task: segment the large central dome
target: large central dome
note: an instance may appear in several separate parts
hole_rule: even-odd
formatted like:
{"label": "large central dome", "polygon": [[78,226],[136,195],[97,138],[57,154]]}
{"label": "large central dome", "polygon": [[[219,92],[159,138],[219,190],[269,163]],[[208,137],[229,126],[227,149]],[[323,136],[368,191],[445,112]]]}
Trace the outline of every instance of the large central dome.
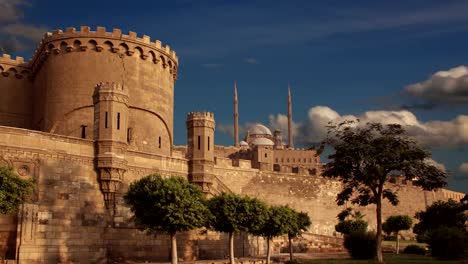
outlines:
{"label": "large central dome", "polygon": [[265,135],[272,136],[272,134],[270,130],[265,126],[261,124],[256,124],[251,127],[250,132],[253,135]]}

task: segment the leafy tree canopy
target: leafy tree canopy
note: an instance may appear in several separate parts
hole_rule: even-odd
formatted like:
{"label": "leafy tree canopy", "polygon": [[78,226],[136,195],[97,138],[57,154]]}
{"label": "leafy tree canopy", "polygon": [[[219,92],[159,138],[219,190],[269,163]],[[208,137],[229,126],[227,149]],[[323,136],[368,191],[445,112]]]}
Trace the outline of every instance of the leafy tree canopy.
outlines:
{"label": "leafy tree canopy", "polygon": [[290,226],[288,230],[288,236],[291,237],[296,237],[302,234],[303,230],[304,231],[308,229],[312,223],[310,218],[307,213],[303,212],[297,212],[293,210],[293,212],[295,215],[293,219],[294,221]]}
{"label": "leafy tree canopy", "polygon": [[289,232],[290,228],[297,220],[297,215],[291,208],[284,206],[273,206],[268,209],[266,221],[264,223],[260,228],[251,232],[255,235],[262,236],[268,239],[285,234]]}
{"label": "leafy tree canopy", "polygon": [[395,206],[399,202],[396,194],[390,189],[384,187],[391,173],[397,171],[401,172],[406,179],[413,181],[414,185],[420,186],[427,191],[445,186],[447,174],[426,161],[430,158],[430,152],[422,148],[412,139],[407,136],[405,130],[398,124],[383,125],[378,123],[369,123],[363,126],[353,121],[346,121],[335,126],[330,126],[327,139],[322,143],[332,146],[335,152],[329,156],[330,162],[325,165],[323,176],[332,178],[336,178],[344,183],[344,188],[337,197],[337,205],[342,205],[349,200],[354,204],[363,206],[376,203],[376,198],[380,196],[390,201]]}
{"label": "leafy tree canopy", "polygon": [[33,186],[33,180],[24,180],[18,177],[13,171],[12,167],[0,167],[0,213],[3,214],[11,213],[17,211],[19,206],[27,199],[28,195],[32,192]]}
{"label": "leafy tree canopy", "polygon": [[412,226],[412,220],[410,216],[406,215],[395,215],[387,218],[387,220],[382,224],[383,231],[389,234],[393,233],[397,233],[400,231],[405,230],[409,230]]}
{"label": "leafy tree canopy", "polygon": [[218,231],[230,233],[240,231],[244,231],[249,232],[257,229],[264,224],[267,208],[266,204],[255,198],[244,197],[234,194],[221,193],[221,194],[214,197],[207,201],[207,205],[211,213],[211,217],[209,223],[210,227]]}
{"label": "leafy tree canopy", "polygon": [[428,239],[427,234],[434,230],[444,227],[457,228],[461,230],[466,232],[466,223],[468,220],[468,216],[465,212],[467,209],[465,203],[461,202],[457,202],[451,199],[448,201],[438,201],[427,207],[425,211],[421,211],[417,212],[415,216],[419,221],[414,227],[413,231],[417,236],[419,241],[424,242]]}
{"label": "leafy tree canopy", "polygon": [[185,179],[178,177],[162,178],[160,175],[152,174],[132,183],[124,197],[125,202],[129,205],[131,210],[134,214],[134,219],[137,226],[149,232],[160,231],[170,234],[174,234],[180,231],[186,231],[201,227],[206,224],[206,216],[210,214],[205,205],[201,191],[195,186],[191,184]]}
{"label": "leafy tree canopy", "polygon": [[339,223],[335,226],[335,230],[345,235],[348,235],[353,232],[365,232],[367,231],[368,223],[364,220],[363,219],[364,215],[359,211],[357,211],[353,212],[351,208],[347,208],[337,215],[338,220],[339,218]]}

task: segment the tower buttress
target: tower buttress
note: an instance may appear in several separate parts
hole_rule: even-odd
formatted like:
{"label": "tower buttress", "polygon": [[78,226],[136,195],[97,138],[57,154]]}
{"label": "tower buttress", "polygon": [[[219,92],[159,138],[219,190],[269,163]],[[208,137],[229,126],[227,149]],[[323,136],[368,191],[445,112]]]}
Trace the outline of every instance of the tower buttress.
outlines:
{"label": "tower buttress", "polygon": [[215,125],[214,114],[209,112],[192,112],[187,115],[187,119],[186,123],[187,127],[187,131],[188,151],[187,151],[189,162],[189,181],[200,186],[201,190],[206,193],[208,192],[212,183],[214,163],[214,137]]}
{"label": "tower buttress", "polygon": [[234,145],[237,147],[239,147],[239,140],[238,123],[238,100],[237,91],[236,82],[234,82]]}
{"label": "tower buttress", "polygon": [[288,85],[288,148],[293,149],[294,149],[293,139],[293,135],[292,112],[292,102],[290,88],[289,83]]}
{"label": "tower buttress", "polygon": [[95,88],[93,96],[94,110],[94,136],[96,151],[96,168],[99,174],[99,179],[101,190],[103,194],[106,207],[114,212],[115,208],[115,193],[119,191],[122,180],[127,169],[127,162],[124,155],[127,149],[128,106],[128,102],[129,98],[127,90],[120,84],[106,82],[98,84]]}

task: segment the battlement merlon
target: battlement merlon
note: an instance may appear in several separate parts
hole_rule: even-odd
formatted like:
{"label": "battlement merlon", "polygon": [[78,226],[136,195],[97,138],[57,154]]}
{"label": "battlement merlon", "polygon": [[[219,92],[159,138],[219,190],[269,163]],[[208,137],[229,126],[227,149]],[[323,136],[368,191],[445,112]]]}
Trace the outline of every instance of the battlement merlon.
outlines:
{"label": "battlement merlon", "polygon": [[28,63],[25,62],[23,57],[20,57],[18,56],[14,59],[11,58],[11,55],[7,54],[2,54],[4,55],[0,57],[0,65],[4,65],[8,67],[3,67],[6,72],[6,69],[4,68],[15,67],[29,68],[29,67]]}
{"label": "battlement merlon", "polygon": [[93,102],[96,103],[100,101],[118,101],[123,103],[127,105],[128,107],[128,98],[129,100],[128,90],[122,85],[118,83],[112,82],[102,82],[98,84],[97,84],[94,91],[93,98]]}
{"label": "battlement merlon", "polygon": [[68,27],[65,32],[59,29],[45,33],[43,38],[35,52],[31,61],[32,65],[37,59],[39,59],[41,51],[48,42],[73,38],[86,38],[105,39],[129,42],[155,50],[165,55],[175,62],[176,66],[178,65],[178,58],[174,50],[170,49],[169,45],[164,45],[158,40],[151,42],[150,36],[144,35],[140,38],[136,32],[131,31],[126,35],[119,29],[113,29],[112,32],[107,32],[105,27],[98,26],[94,32],[89,26],[81,26],[79,32],[73,27]]}
{"label": "battlement merlon", "polygon": [[187,120],[197,118],[206,118],[215,120],[214,119],[214,113],[210,112],[189,112],[187,115]]}
{"label": "battlement merlon", "polygon": [[210,112],[191,112],[187,114],[187,120],[186,122],[187,128],[196,127],[209,127],[215,130],[215,126],[214,113]]}

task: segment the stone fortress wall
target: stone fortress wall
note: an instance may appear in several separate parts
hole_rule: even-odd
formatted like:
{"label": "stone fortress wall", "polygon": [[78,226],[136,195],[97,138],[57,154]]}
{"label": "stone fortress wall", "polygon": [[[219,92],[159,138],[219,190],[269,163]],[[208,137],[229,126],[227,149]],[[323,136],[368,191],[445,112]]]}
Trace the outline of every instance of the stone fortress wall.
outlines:
{"label": "stone fortress wall", "polygon": [[[8,56],[0,57],[0,166],[12,166],[20,177],[35,179],[36,188],[32,200],[23,206],[18,215],[0,216],[0,254],[23,263],[107,263],[108,259],[120,260],[165,261],[169,259],[170,246],[168,236],[161,234],[150,237],[134,228],[129,210],[123,203],[122,196],[130,183],[151,173],[158,173],[167,177],[184,177],[197,184],[210,196],[224,191],[257,197],[273,205],[285,204],[309,214],[313,223],[307,237],[335,237],[336,215],[343,209],[335,205],[335,198],[341,187],[341,183],[320,177],[320,159],[308,160],[315,150],[274,150],[260,147],[243,158],[235,153],[242,152],[242,147],[214,146],[214,115],[210,113],[189,113],[187,120],[187,146],[172,146],[173,106],[173,92],[178,63],[175,53],[158,41],[151,43],[148,37],[139,38],[132,32],[123,36],[118,29],[108,33],[101,26],[94,31],[82,26],[79,32],[71,27],[64,32],[59,30],[46,34],[31,62],[25,62],[20,58],[13,60]],[[215,232],[201,233],[197,231],[179,234],[180,257],[185,260],[224,258],[228,252],[226,235]],[[437,200],[460,199],[463,194],[446,190],[425,192],[398,179],[391,187],[399,190],[400,206],[384,205],[384,217],[397,213],[411,215]],[[236,256],[246,256],[264,253],[264,245],[261,240],[240,234],[237,238]],[[373,207],[361,208],[371,225],[375,226]],[[116,112],[121,115],[120,131],[116,131]],[[105,119],[104,112],[109,114],[109,120]],[[159,149],[159,135],[163,139]]]}

